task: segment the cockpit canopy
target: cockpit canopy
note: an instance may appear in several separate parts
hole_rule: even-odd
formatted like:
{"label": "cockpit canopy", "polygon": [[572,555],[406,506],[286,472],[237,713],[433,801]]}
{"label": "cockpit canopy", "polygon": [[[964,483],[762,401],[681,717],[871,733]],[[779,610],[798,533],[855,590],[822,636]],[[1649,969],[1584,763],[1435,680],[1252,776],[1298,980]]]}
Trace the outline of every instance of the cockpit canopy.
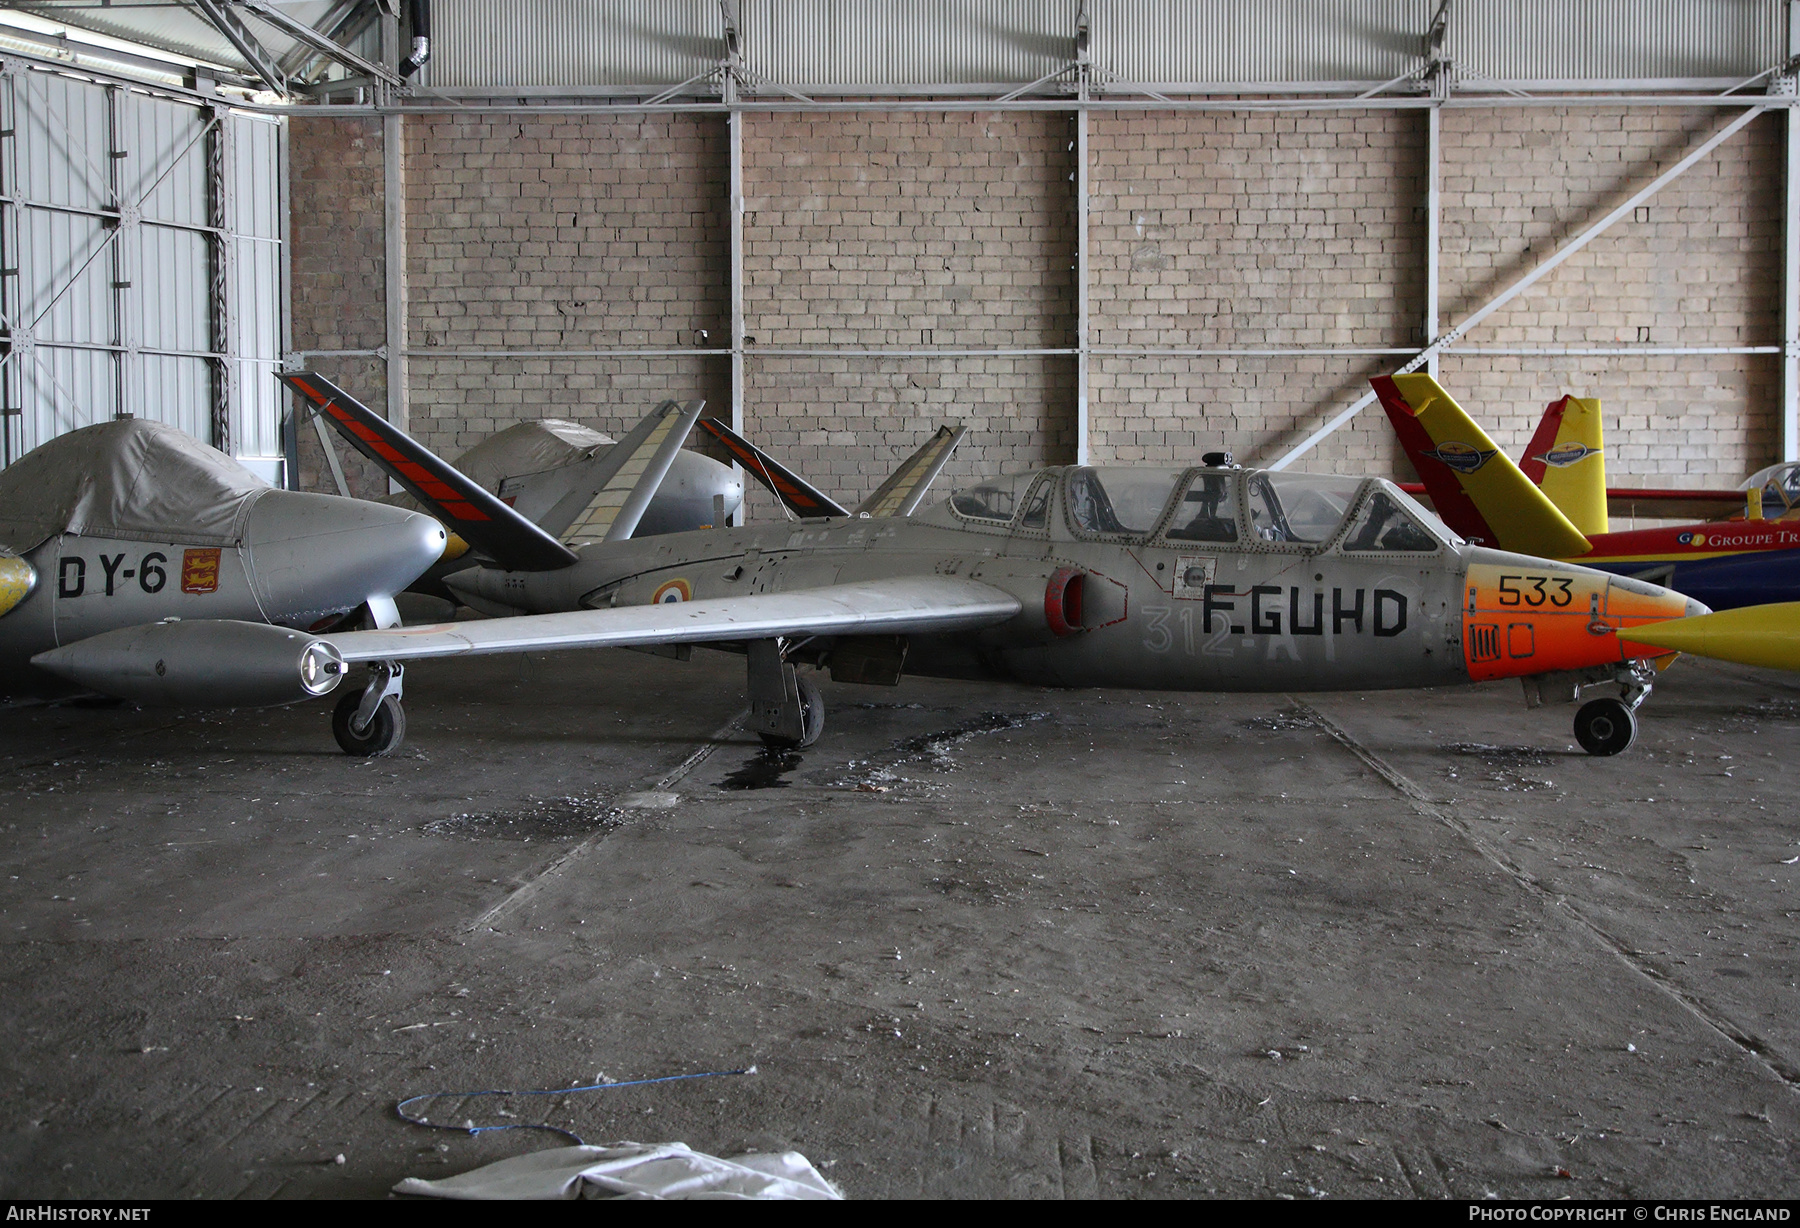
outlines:
{"label": "cockpit canopy", "polygon": [[1767,517],[1778,517],[1788,511],[1800,507],[1800,462],[1786,462],[1760,470],[1745,481],[1739,488],[1747,492],[1760,489],[1762,493],[1763,514]]}
{"label": "cockpit canopy", "polygon": [[1077,466],[990,479],[955,492],[945,505],[953,518],[973,525],[1024,532],[1043,532],[1050,527],[1056,492],[1061,489],[1065,526],[1077,538],[1150,541],[1160,544],[1198,543],[1219,546],[1320,548],[1341,540],[1341,549],[1356,552],[1433,552],[1455,538],[1431,515],[1390,482],[1373,478],[1214,468],[1170,469]]}

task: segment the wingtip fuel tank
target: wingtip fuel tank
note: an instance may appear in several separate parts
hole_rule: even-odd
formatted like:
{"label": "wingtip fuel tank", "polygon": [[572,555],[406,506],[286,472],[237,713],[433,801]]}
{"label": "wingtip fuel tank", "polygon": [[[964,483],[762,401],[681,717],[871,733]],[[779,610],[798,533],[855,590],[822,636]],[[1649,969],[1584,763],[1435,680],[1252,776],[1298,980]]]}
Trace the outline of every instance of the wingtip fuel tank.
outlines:
{"label": "wingtip fuel tank", "polygon": [[31,595],[37,585],[37,571],[28,560],[13,554],[0,554],[0,616],[7,614]]}
{"label": "wingtip fuel tank", "polygon": [[1791,602],[1739,608],[1713,613],[1696,603],[1697,614],[1620,633],[1621,638],[1638,644],[1725,660],[1750,666],[1791,670],[1800,669],[1800,603]]}
{"label": "wingtip fuel tank", "polygon": [[331,692],[344,677],[344,658],[329,642],[283,627],[231,620],[174,620],[106,632],[32,657],[34,665],[97,692],[156,707],[270,707],[316,698]]}

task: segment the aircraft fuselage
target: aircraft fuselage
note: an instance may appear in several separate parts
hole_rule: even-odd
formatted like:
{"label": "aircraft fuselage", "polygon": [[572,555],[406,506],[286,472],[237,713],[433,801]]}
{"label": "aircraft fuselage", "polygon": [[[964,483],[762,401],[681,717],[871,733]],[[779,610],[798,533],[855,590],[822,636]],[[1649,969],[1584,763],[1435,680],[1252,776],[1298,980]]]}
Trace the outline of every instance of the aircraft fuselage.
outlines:
{"label": "aircraft fuselage", "polygon": [[1138,541],[1080,540],[1055,520],[1038,534],[959,523],[940,508],[915,518],[812,521],[591,545],[573,566],[552,572],[476,572],[457,577],[459,593],[493,612],[550,612],[803,590],[908,575],[961,576],[1018,596],[1024,611],[1009,622],[983,630],[912,638],[905,672],[934,676],[1008,679],[1053,686],[1239,691],[1403,688],[1610,666],[1626,658],[1615,626],[1703,612],[1674,593],[1586,568],[1443,541],[1433,552],[1358,554],[1333,541],[1314,547],[1248,542],[1213,545],[1142,535]]}
{"label": "aircraft fuselage", "polygon": [[374,597],[392,597],[435,559],[443,548],[445,533],[430,517],[370,502],[270,489],[254,499],[233,544],[195,544],[172,533],[169,540],[120,539],[72,533],[54,535],[22,557],[37,575],[30,594],[0,617],[0,696],[57,696],[82,689],[29,664],[31,656],[114,630],[171,619],[263,622],[304,630],[338,617]]}

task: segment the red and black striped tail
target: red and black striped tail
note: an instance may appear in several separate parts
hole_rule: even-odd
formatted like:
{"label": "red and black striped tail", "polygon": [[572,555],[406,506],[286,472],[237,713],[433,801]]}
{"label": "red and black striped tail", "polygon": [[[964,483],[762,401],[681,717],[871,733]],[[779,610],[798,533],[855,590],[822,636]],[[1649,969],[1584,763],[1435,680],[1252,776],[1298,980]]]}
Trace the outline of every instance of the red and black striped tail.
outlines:
{"label": "red and black striped tail", "polygon": [[764,485],[799,518],[848,517],[849,511],[793,473],[717,419],[701,418],[697,425],[721,444],[746,471]]}
{"label": "red and black striped tail", "polygon": [[500,566],[512,570],[551,570],[571,565],[578,557],[561,543],[323,376],[308,371],[278,374],[278,378],[336,430],[338,434],[397,481],[447,527]]}

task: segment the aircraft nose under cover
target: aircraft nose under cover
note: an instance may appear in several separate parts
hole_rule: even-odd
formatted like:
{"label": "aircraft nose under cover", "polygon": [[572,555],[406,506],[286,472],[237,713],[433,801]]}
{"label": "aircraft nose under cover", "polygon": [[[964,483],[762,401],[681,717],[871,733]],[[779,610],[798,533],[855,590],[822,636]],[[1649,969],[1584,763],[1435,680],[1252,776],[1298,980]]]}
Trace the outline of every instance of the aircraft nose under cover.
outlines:
{"label": "aircraft nose under cover", "polygon": [[244,537],[259,602],[272,621],[301,626],[360,605],[372,596],[389,597],[402,590],[442,556],[448,538],[442,526],[429,516],[377,503],[274,489],[264,494],[250,511]]}

